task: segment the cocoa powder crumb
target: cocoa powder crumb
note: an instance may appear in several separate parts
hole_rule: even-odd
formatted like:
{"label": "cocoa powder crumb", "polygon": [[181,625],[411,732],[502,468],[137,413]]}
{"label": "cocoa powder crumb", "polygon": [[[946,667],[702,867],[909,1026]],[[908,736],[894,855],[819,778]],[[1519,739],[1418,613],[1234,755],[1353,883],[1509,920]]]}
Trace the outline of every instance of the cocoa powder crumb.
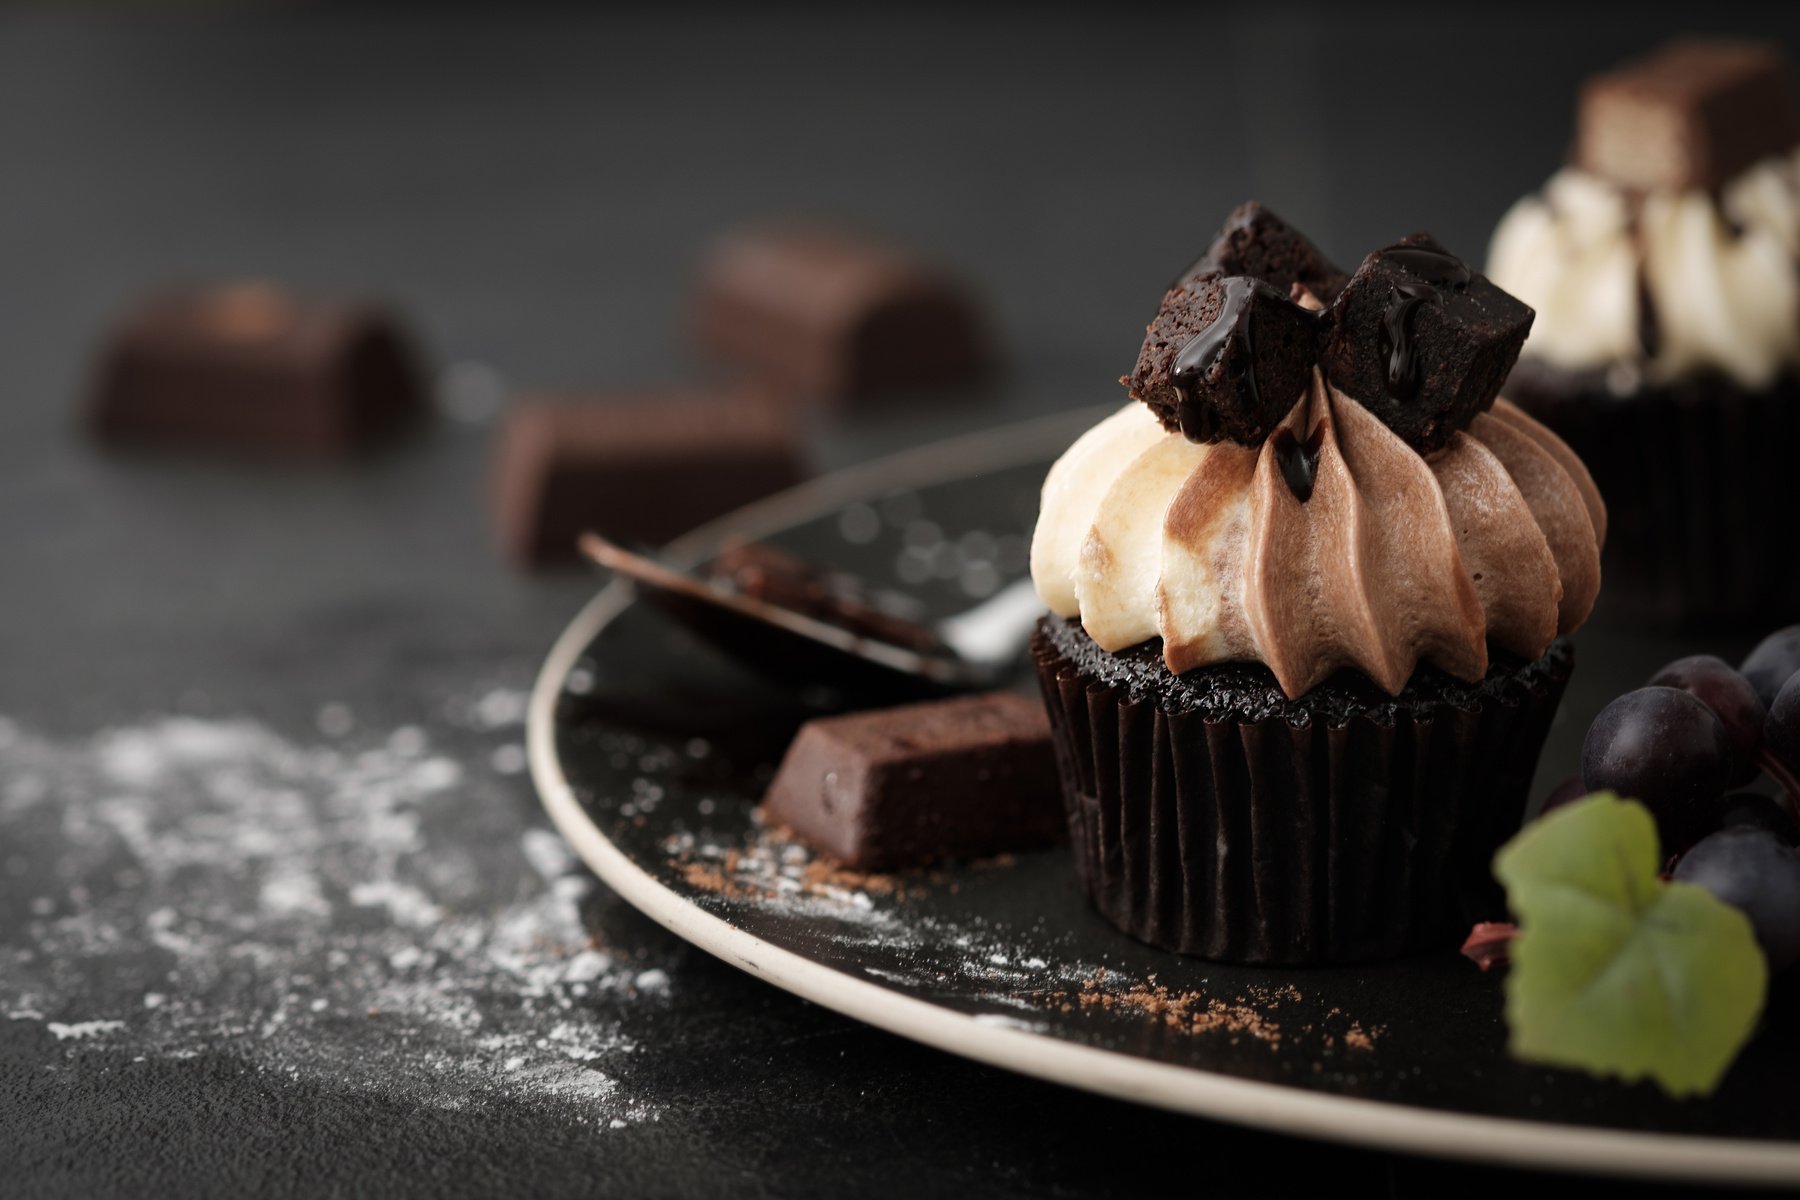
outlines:
{"label": "cocoa powder crumb", "polygon": [[905,900],[945,881],[941,871],[895,874],[854,869],[805,846],[786,827],[758,826],[747,846],[720,851],[677,836],[664,841],[670,862],[691,888],[732,900],[770,901],[795,897],[866,904],[869,896]]}
{"label": "cocoa powder crumb", "polygon": [[1194,991],[1178,992],[1146,980],[1121,990],[1102,989],[1101,981],[1106,971],[1097,968],[1093,977],[1083,981],[1075,1000],[1081,1007],[1132,1012],[1161,1020],[1167,1027],[1189,1035],[1222,1034],[1234,1042],[1246,1036],[1273,1047],[1281,1045],[1282,1029],[1267,1014],[1241,998],[1231,1002]]}

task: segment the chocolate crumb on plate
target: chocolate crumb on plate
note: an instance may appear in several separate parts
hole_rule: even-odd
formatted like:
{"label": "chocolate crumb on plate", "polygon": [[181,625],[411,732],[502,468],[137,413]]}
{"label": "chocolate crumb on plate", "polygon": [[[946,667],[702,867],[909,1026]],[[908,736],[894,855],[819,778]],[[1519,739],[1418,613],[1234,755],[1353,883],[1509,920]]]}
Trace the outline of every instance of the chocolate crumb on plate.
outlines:
{"label": "chocolate crumb on plate", "polygon": [[316,459],[340,457],[389,437],[426,413],[426,390],[410,339],[388,311],[363,301],[302,296],[271,283],[255,282],[165,292],[145,298],[112,331],[102,351],[88,417],[93,436],[110,445],[156,445],[248,454],[265,458]]}
{"label": "chocolate crumb on plate", "polygon": [[817,719],[801,727],[762,802],[764,818],[792,829],[802,839],[846,865],[871,871],[923,867],[943,859],[968,859],[1055,843],[1067,836],[1045,714],[1039,702],[1014,692],[996,692]]}

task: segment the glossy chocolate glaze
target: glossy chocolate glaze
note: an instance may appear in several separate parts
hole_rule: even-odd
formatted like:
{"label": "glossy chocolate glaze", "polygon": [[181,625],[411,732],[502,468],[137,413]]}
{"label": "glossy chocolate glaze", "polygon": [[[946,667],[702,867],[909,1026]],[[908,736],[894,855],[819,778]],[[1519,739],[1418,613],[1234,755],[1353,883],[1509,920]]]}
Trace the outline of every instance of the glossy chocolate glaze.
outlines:
{"label": "glossy chocolate glaze", "polygon": [[1192,440],[1210,440],[1216,436],[1215,421],[1210,408],[1196,393],[1195,383],[1225,351],[1233,336],[1242,340],[1241,353],[1234,358],[1242,371],[1234,380],[1240,394],[1255,408],[1258,395],[1255,372],[1251,367],[1254,335],[1250,320],[1239,321],[1251,299],[1255,281],[1247,276],[1225,279],[1220,307],[1214,321],[1189,340],[1175,358],[1169,380],[1179,396],[1179,419],[1182,430]]}
{"label": "glossy chocolate glaze", "polygon": [[[1273,290],[1267,282],[1248,276],[1232,276],[1222,280],[1222,297],[1214,320],[1185,343],[1173,361],[1169,380],[1178,397],[1178,418],[1181,430],[1192,441],[1214,441],[1221,436],[1219,417],[1198,383],[1222,357],[1227,359],[1226,380],[1236,391],[1241,412],[1255,412],[1262,408],[1262,387],[1255,368],[1256,358],[1255,300],[1258,289]],[[1317,314],[1291,301],[1285,301],[1309,320],[1318,320]]]}
{"label": "glossy chocolate glaze", "polygon": [[1416,348],[1411,334],[1413,317],[1420,304],[1437,300],[1444,288],[1465,289],[1473,278],[1473,272],[1463,261],[1444,251],[1425,246],[1400,244],[1388,247],[1379,253],[1414,277],[1416,281],[1397,285],[1382,324],[1385,355],[1387,359],[1386,387],[1389,394],[1400,401],[1409,399],[1418,391],[1419,375]]}
{"label": "glossy chocolate glaze", "polygon": [[1319,459],[1323,441],[1324,427],[1320,422],[1304,441],[1297,440],[1286,428],[1277,431],[1273,440],[1273,447],[1283,478],[1296,498],[1303,503],[1310,500],[1315,486]]}

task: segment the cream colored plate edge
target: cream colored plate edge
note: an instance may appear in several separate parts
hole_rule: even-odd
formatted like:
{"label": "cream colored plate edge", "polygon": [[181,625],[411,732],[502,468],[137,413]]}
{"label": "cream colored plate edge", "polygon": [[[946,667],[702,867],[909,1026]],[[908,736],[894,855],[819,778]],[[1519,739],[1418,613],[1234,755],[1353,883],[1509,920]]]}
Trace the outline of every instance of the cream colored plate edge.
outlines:
{"label": "cream colored plate edge", "polygon": [[[1800,1185],[1800,1146],[1750,1140],[1605,1130],[1455,1113],[1325,1094],[1144,1060],[981,1021],[828,968],[751,936],[662,886],[615,847],[590,820],[565,777],[555,751],[554,713],[564,679],[589,643],[633,599],[629,587],[616,582],[601,590],[556,641],[534,685],[528,709],[527,738],[531,775],[552,822],[587,865],[627,902],[683,939],[763,980],[848,1017],[948,1052],[1030,1076],[1135,1102],[1282,1133],[1398,1151],[1529,1168],[1710,1183]],[[1059,415],[929,446],[825,477],[743,509],[686,536],[669,548],[672,559],[696,558],[726,530],[754,536],[881,490],[916,486],[1054,455],[1109,409]]]}

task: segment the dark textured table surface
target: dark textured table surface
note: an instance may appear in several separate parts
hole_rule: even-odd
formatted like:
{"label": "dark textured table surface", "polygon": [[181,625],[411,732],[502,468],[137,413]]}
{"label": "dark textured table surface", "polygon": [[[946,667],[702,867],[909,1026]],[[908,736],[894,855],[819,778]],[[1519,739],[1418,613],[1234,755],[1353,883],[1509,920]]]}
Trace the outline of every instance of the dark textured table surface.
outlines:
{"label": "dark textured table surface", "polygon": [[[985,15],[693,12],[622,18],[567,11],[207,11],[162,19],[8,15],[0,25],[0,1033],[0,1191],[8,1195],[295,1194],[1061,1195],[1286,1194],[1320,1174],[1405,1196],[1494,1183],[1587,1194],[1603,1188],[1302,1143],[1101,1100],[972,1065],[824,1013],[688,949],[592,883],[548,832],[522,768],[520,706],[538,659],[593,587],[586,577],[521,578],[498,563],[481,505],[495,399],[511,387],[623,387],[693,376],[678,317],[695,250],[731,221],[773,212],[839,214],[913,242],[962,267],[989,300],[1010,368],[994,388],[919,411],[816,419],[820,464],[1110,397],[1164,278],[1189,259],[1233,202],[1263,197],[1344,260],[1420,226],[1476,258],[1497,215],[1557,165],[1579,76],[1698,18],[1682,9],[1610,16],[1535,4],[1449,18],[1426,7],[1270,4],[1229,9],[1015,9]],[[123,301],[169,280],[246,275],[388,295],[412,317],[442,368],[448,411],[425,436],[371,462],[311,472],[97,455],[73,421],[95,337]],[[1666,647],[1596,629],[1578,707],[1653,665]],[[1773,34],[1800,48],[1799,22],[1712,4],[1710,28]]]}

